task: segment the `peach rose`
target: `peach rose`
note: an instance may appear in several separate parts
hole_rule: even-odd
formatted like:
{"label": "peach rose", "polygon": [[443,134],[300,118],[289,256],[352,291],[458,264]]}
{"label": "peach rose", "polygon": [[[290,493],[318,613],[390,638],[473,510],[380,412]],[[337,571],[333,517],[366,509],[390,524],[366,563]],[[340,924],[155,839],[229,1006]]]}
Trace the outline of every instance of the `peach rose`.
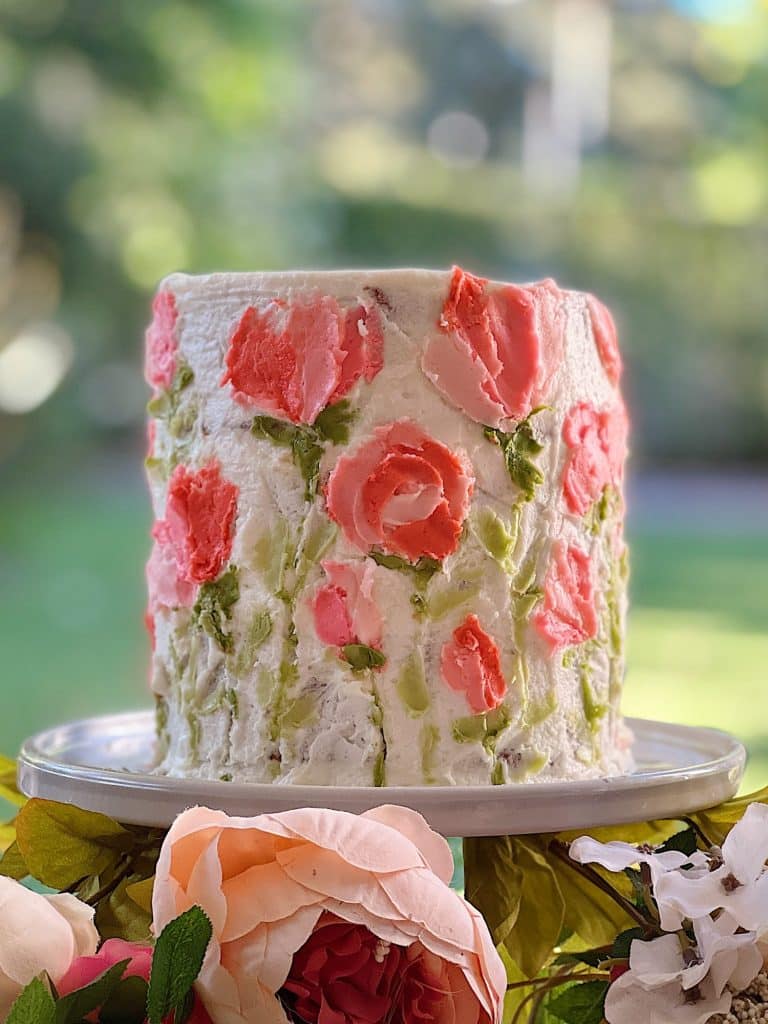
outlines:
{"label": "peach rose", "polygon": [[548,644],[552,652],[584,642],[597,634],[598,627],[592,566],[588,555],[579,548],[559,540],[553,544],[552,561],[545,580],[543,606],[533,615],[533,624]]}
{"label": "peach rose", "polygon": [[456,550],[474,486],[472,467],[462,452],[455,453],[423,432],[413,421],[402,419],[376,429],[372,438],[338,460],[328,480],[326,498],[329,515],[339,524],[348,540],[365,553],[376,547],[414,562],[423,556],[442,559]]}
{"label": "peach rose", "polygon": [[231,384],[235,398],[240,403],[297,423],[312,424],[325,407],[346,395],[361,376],[369,383],[383,366],[383,337],[378,310],[357,306],[344,311],[332,296],[309,294],[289,304],[281,300],[273,300],[261,309],[251,306],[245,310],[230,339],[222,385]]}
{"label": "peach rose", "polygon": [[326,560],[321,563],[328,581],[318,589],[311,603],[316,633],[322,642],[340,647],[352,643],[358,643],[377,648],[381,642],[382,623],[380,614],[373,596],[375,565],[369,558],[359,562],[344,563]]}
{"label": "peach rose", "polygon": [[175,331],[178,314],[174,294],[167,290],[161,290],[156,295],[152,305],[153,319],[145,334],[145,376],[148,383],[155,388],[166,389],[171,386],[176,369],[177,340]]}
{"label": "peach rose", "polygon": [[43,971],[47,972],[56,985],[77,958],[95,954],[98,943],[98,935],[93,923],[94,910],[70,894],[44,896],[30,890],[10,878],[0,877],[0,1021],[5,1019],[12,1005],[24,987]]}
{"label": "peach rose", "polygon": [[562,356],[563,334],[560,292],[554,282],[549,280],[525,287],[506,285],[488,290],[488,281],[454,267],[450,287],[439,322],[440,332],[427,340],[421,368],[437,388],[453,405],[478,422],[497,427],[507,418],[520,419],[528,415],[536,405],[547,400],[548,386]]}
{"label": "peach rose", "polygon": [[212,920],[214,935],[195,989],[216,1024],[287,1024],[286,1007],[293,1008],[311,1024],[371,1024],[386,1020],[420,1020],[427,1024],[500,1024],[506,984],[505,971],[481,915],[449,887],[453,866],[449,847],[415,811],[386,805],[357,816],[345,812],[305,809],[238,819],[204,808],[192,808],[177,819],[164,842],[158,863],[153,902],[155,932],[194,904],[202,907]]}

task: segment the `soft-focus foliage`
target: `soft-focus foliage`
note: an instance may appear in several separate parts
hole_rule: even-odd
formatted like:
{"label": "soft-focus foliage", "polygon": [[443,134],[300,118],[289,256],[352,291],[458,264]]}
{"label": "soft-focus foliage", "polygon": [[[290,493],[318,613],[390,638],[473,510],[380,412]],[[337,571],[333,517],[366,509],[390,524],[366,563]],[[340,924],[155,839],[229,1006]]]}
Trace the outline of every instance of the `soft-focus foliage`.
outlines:
{"label": "soft-focus foliage", "polygon": [[0,458],[19,466],[55,443],[58,456],[83,442],[113,443],[139,429],[143,402],[138,349],[150,288],[171,269],[278,268],[299,265],[464,263],[480,272],[525,278],[554,272],[567,284],[597,290],[619,310],[640,445],[652,454],[764,458],[768,407],[767,298],[757,275],[765,260],[768,11],[760,1],[704,5],[724,21],[696,19],[696,5],[581,0],[505,3],[488,0],[223,0],[216,2],[133,0],[5,0],[0,17],[0,402]]}

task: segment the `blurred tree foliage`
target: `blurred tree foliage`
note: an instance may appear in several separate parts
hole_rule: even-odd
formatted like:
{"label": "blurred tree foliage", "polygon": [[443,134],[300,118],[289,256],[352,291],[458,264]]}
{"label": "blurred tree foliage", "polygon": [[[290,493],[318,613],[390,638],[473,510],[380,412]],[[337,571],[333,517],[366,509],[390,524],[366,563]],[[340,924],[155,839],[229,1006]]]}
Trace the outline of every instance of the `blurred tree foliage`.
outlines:
{"label": "blurred tree foliage", "polygon": [[[692,19],[660,2],[581,0],[215,0],[0,0],[0,347],[34,322],[55,321],[75,339],[76,366],[55,396],[32,414],[0,417],[0,457],[11,465],[52,447],[61,455],[69,445],[110,445],[137,431],[143,415],[138,348],[150,291],[170,270],[245,269],[356,264],[465,265],[479,272],[524,279],[551,273],[570,286],[597,291],[618,310],[630,368],[627,377],[640,449],[657,458],[765,459],[768,433],[768,231],[768,8],[763,0],[739,5],[740,15],[721,22]],[[568,110],[581,110],[569,82],[586,83],[597,120],[575,138],[568,137]],[[599,123],[601,61],[604,65],[610,117]]]}

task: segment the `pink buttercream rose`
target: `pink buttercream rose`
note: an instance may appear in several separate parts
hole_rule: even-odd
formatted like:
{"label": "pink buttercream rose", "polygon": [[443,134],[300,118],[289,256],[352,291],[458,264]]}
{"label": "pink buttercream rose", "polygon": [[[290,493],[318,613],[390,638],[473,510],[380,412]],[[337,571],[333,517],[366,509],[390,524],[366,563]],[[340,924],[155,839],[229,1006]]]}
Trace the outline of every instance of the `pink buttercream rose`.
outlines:
{"label": "pink buttercream rose", "polygon": [[34,892],[12,879],[0,876],[0,1022],[5,1019],[11,1007],[25,986],[45,970],[57,985],[78,957],[95,953],[98,941],[98,934],[93,923],[94,910],[70,894],[46,896]]}
{"label": "pink buttercream rose", "polygon": [[153,318],[145,334],[145,378],[153,388],[166,389],[171,386],[176,368],[176,360],[178,344],[176,336],[176,326],[178,314],[175,298],[170,290],[160,290],[155,297],[152,306]]}
{"label": "pink buttercream rose", "polygon": [[507,691],[507,685],[501,670],[499,652],[496,642],[483,630],[478,619],[474,614],[470,614],[454,632],[451,639],[443,646],[441,654],[441,672],[444,680],[452,689],[464,693],[469,706],[474,713],[487,712],[499,706],[503,701]]}
{"label": "pink buttercream rose", "polygon": [[600,411],[586,401],[574,406],[569,412],[564,422],[563,437],[570,450],[563,475],[563,491],[566,505],[571,512],[578,515],[584,515],[594,501],[598,500],[607,484],[617,486],[622,479],[627,447],[628,420],[622,403],[617,403]]}
{"label": "pink buttercream rose", "polygon": [[[115,938],[105,941],[94,955],[83,956],[74,961],[67,972],[57,985],[57,991],[61,997],[90,984],[116,964],[128,960],[122,978],[139,977],[148,983],[152,967],[153,947]],[[199,1000],[195,1000],[189,1024],[211,1024],[211,1020]],[[87,1020],[95,1020],[99,1017],[95,1012]]]}
{"label": "pink buttercream rose", "polygon": [[577,547],[558,540],[553,544],[551,564],[545,580],[543,605],[533,616],[533,624],[554,652],[564,648],[582,643],[597,634],[598,624],[592,568],[588,555]]}
{"label": "pink buttercream rose", "polygon": [[554,282],[549,280],[525,287],[505,285],[489,289],[487,280],[467,273],[454,266],[450,287],[439,322],[440,333],[430,337],[424,351],[422,367],[427,376],[450,402],[476,421],[498,427],[504,419],[522,419],[547,398],[549,384],[563,354],[563,323],[560,292]]}
{"label": "pink buttercream rose", "polygon": [[600,359],[611,383],[617,385],[621,376],[623,367],[615,322],[608,308],[593,295],[587,295],[587,301],[593,334]]}
{"label": "pink buttercream rose", "polygon": [[423,556],[442,559],[456,550],[474,486],[472,467],[463,453],[450,451],[446,446],[427,435],[412,421],[404,419],[377,428],[372,438],[338,460],[327,483],[326,498],[329,515],[339,524],[348,540],[365,553],[376,547],[414,562]]}
{"label": "pink buttercream rose", "polygon": [[321,641],[330,645],[342,646],[352,643],[358,643],[377,648],[381,642],[382,621],[379,611],[373,596],[373,586],[375,575],[375,565],[369,558],[359,562],[345,562],[323,561],[321,564],[328,582],[319,588],[311,602],[316,632]]}
{"label": "pink buttercream rose", "polygon": [[[179,816],[164,842],[158,863],[153,902],[155,931],[195,903],[204,909],[212,921],[214,935],[195,989],[216,1024],[286,1024],[284,1005],[300,1004],[318,1024],[371,1024],[388,1020],[422,1020],[427,1024],[500,1024],[506,984],[505,971],[481,915],[449,887],[453,866],[449,847],[415,811],[386,805],[358,816],[336,811],[302,809],[250,818],[231,818],[221,812],[196,807]],[[385,958],[394,954],[400,986],[395,992]],[[336,1016],[321,1015],[322,1006]]]}
{"label": "pink buttercream rose", "polygon": [[274,299],[261,308],[251,306],[246,309],[230,338],[222,386],[230,383],[237,402],[297,423],[312,424],[326,406],[343,398],[361,377],[370,383],[383,366],[383,337],[378,309],[359,306],[344,310],[331,296],[310,294],[289,303]]}

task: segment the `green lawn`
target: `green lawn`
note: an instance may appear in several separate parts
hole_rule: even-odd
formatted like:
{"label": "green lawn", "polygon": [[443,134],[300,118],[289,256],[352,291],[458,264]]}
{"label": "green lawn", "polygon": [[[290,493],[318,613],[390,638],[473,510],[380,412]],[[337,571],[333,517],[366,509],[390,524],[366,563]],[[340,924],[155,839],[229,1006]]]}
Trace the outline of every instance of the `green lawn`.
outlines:
{"label": "green lawn", "polygon": [[[0,719],[0,749],[14,753],[24,736],[44,726],[84,714],[146,705],[147,642],[140,619],[144,601],[143,562],[146,552],[147,505],[142,495],[120,486],[113,489],[53,490],[45,500],[19,493],[4,494],[0,506],[0,673],[4,711]],[[630,629],[627,713],[721,727],[740,735],[750,748],[749,787],[768,782],[768,729],[765,691],[768,686],[768,537],[707,537],[662,535],[633,537],[633,608]]]}

